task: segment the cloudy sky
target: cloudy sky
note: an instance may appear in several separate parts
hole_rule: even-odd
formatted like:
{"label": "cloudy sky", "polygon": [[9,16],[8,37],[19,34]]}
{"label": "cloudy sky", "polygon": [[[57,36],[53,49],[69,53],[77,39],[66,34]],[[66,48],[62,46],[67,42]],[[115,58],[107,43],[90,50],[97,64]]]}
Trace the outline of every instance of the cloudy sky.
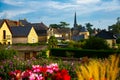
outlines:
{"label": "cloudy sky", "polygon": [[107,29],[107,26],[111,25],[115,23],[116,23],[116,18],[119,17],[120,17],[120,0],[0,0],[0,18],[5,18],[15,20],[23,19],[25,18],[30,22],[43,22],[47,25],[52,24],[57,24],[61,21],[63,21],[68,23],[71,25],[68,27],[73,27],[74,15],[75,11],[77,15],[77,23],[80,24],[84,25],[89,22],[95,26],[92,27],[98,28]]}

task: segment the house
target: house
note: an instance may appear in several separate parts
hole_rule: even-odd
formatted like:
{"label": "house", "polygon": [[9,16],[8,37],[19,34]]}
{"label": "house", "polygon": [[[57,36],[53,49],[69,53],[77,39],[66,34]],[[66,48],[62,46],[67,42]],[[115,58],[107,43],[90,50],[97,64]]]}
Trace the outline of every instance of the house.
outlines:
{"label": "house", "polygon": [[12,27],[10,28],[12,32],[13,37],[12,35],[13,40],[12,38],[12,40],[13,44],[20,43],[37,43],[38,41],[38,36],[36,32],[35,31],[34,27],[30,26],[19,26],[15,27]]}
{"label": "house", "polygon": [[59,42],[64,41],[62,40],[67,41],[71,40],[71,30],[68,28],[49,28],[49,33],[48,33],[50,38],[50,36],[55,36]]}
{"label": "house", "polygon": [[48,37],[47,39],[48,35],[48,28],[43,22],[39,23],[32,23],[28,22],[25,18],[24,20],[19,20],[19,24],[20,22],[22,26],[33,26],[38,36],[38,42],[47,42],[47,41]]}
{"label": "house", "polygon": [[12,44],[12,33],[10,29],[10,27],[7,22],[6,20],[0,20],[0,44]]}
{"label": "house", "polygon": [[99,33],[95,35],[95,37],[99,37],[105,39],[111,48],[115,47],[116,41],[116,37],[113,35],[114,34],[108,31],[103,30],[99,32]]}
{"label": "house", "polygon": [[79,28],[81,29],[74,30],[73,29],[72,40],[77,41],[84,39],[88,39],[89,37],[89,31],[84,27]]}

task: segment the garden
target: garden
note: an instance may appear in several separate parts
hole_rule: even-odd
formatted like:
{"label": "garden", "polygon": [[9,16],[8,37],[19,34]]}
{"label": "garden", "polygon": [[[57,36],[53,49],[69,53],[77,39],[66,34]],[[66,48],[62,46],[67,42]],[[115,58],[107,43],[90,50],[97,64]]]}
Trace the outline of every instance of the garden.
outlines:
{"label": "garden", "polygon": [[41,56],[34,58],[34,57],[30,59],[26,60],[23,59],[18,57],[17,52],[13,50],[1,50],[0,53],[0,80],[120,80],[120,55],[118,54],[114,54],[107,56],[109,57],[103,58],[90,58],[82,57],[78,60],[71,60],[73,61],[66,60],[60,59],[62,58],[55,59],[55,57],[51,57],[51,56],[48,58]]}

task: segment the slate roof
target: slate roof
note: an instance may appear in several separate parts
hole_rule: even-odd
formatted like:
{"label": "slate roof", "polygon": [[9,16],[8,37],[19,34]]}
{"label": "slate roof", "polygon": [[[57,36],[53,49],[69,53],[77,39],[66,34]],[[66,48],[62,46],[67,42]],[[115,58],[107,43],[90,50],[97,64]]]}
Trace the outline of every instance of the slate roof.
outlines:
{"label": "slate roof", "polygon": [[0,28],[1,26],[3,22],[4,21],[0,19]]}
{"label": "slate roof", "polygon": [[48,28],[45,24],[41,22],[42,23],[30,23],[26,20],[19,20],[20,23],[24,26],[33,26],[38,36],[42,36],[47,35],[47,32]]}
{"label": "slate roof", "polygon": [[61,28],[56,29],[58,28],[53,28],[53,33],[56,34],[60,34],[67,33],[67,34],[71,32],[72,31],[68,28],[63,28],[59,29]]}
{"label": "slate roof", "polygon": [[116,38],[113,34],[113,33],[103,30],[94,36],[99,37],[105,39],[116,39]]}
{"label": "slate roof", "polygon": [[27,37],[32,27],[30,26],[23,26],[25,27],[21,26],[17,27],[19,26],[15,27],[12,27],[10,28],[13,34],[13,37]]}
{"label": "slate roof", "polygon": [[30,23],[26,20],[19,20],[19,21],[21,24],[21,26],[30,26],[32,24]]}

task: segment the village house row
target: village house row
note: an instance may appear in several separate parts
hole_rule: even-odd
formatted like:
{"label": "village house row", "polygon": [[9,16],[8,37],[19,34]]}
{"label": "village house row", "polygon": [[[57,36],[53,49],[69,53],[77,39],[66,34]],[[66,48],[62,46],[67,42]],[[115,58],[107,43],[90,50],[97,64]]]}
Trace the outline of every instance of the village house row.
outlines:
{"label": "village house row", "polygon": [[[40,22],[42,23],[31,23],[26,20],[27,19],[16,21],[15,21],[7,19],[0,19],[0,44],[8,44],[25,43],[34,43],[43,42],[47,42],[50,37],[50,36],[54,36],[59,40],[57,41],[65,40],[63,41],[68,41],[72,40],[77,41],[81,39],[87,39],[89,38],[89,34],[88,30],[84,27],[81,27],[83,28],[79,30],[77,27],[76,16],[75,14],[75,16],[74,25],[72,29],[68,28],[64,28],[60,29],[52,28],[47,27],[44,23]],[[108,32],[103,30],[104,31],[102,31],[97,34],[97,32],[96,32],[92,35],[98,35],[96,36],[101,37],[107,40],[107,41],[110,45],[111,48],[112,46],[112,45],[116,43],[116,38],[112,34]]]}
{"label": "village house row", "polygon": [[47,42],[50,37],[50,36],[54,36],[59,39],[60,39],[70,40],[71,32],[70,34],[70,29],[61,29],[63,30],[59,29],[61,30],[56,29],[52,29],[48,27],[43,23],[42,22],[40,23],[31,23],[26,20],[22,20],[16,21],[5,19],[1,19],[0,22],[0,43],[3,44],[9,44],[24,43],[32,43],[43,42]]}

